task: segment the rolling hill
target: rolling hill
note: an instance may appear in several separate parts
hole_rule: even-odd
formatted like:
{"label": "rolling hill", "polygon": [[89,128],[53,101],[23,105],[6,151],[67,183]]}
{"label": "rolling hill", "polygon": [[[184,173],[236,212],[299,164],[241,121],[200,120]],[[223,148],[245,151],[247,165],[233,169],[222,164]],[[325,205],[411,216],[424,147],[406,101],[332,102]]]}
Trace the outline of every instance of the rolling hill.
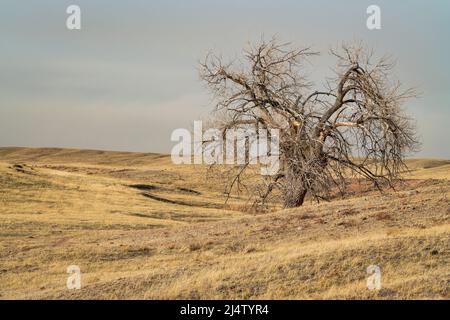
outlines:
{"label": "rolling hill", "polygon": [[[0,298],[49,299],[107,299],[111,298],[160,299],[200,298],[205,299],[227,298],[232,299],[370,299],[449,298],[450,259],[450,160],[428,159],[409,159],[407,181],[395,190],[354,192],[346,198],[320,203],[309,201],[301,208],[282,210],[276,206],[271,212],[258,214],[245,211],[246,196],[232,198],[226,205],[221,182],[207,175],[204,166],[177,166],[172,164],[169,156],[159,154],[48,148],[0,148]],[[81,270],[82,287],[79,291],[66,289],[67,270],[68,265],[78,265]],[[366,286],[367,266],[376,264],[381,268],[381,290],[368,290]]]}

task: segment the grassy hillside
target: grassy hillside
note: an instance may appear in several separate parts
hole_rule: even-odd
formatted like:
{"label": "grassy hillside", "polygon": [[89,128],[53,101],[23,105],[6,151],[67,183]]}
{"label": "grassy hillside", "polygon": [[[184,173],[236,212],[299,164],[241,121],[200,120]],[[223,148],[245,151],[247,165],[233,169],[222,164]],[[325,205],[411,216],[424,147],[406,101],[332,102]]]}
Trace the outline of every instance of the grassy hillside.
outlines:
{"label": "grassy hillside", "polygon": [[[0,148],[0,298],[264,298],[287,299],[312,298],[449,298],[450,190],[450,160],[414,159],[408,161],[411,171],[405,184],[381,194],[374,191],[353,193],[351,197],[318,204],[310,202],[298,209],[281,210],[265,214],[251,214],[240,211],[246,199],[235,197],[225,205],[221,182],[206,177],[206,168],[199,166],[174,166],[167,155],[66,149]],[[366,288],[366,267],[372,264],[380,265],[382,273],[382,290],[372,292]],[[68,265],[79,265],[82,273],[82,290],[68,290],[66,286]]]}

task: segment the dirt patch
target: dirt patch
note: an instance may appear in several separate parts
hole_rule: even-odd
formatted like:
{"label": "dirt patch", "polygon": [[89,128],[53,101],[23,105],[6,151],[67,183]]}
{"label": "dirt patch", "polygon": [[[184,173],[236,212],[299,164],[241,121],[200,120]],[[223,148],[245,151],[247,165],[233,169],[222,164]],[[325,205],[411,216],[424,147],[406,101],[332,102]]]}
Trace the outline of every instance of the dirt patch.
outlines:
{"label": "dirt patch", "polygon": [[195,207],[214,208],[223,208],[223,206],[209,203],[193,202],[187,202],[179,200],[174,200],[166,198],[161,197],[153,194],[147,193],[142,193],[142,195],[148,198],[158,201],[166,203],[174,204],[179,205]]}
{"label": "dirt patch", "polygon": [[34,170],[33,168],[28,166],[25,164],[13,164],[10,168],[15,170],[17,172],[27,174],[34,174]]}
{"label": "dirt patch", "polygon": [[140,190],[145,191],[157,190],[161,188],[159,187],[154,185],[142,184],[135,184],[131,185],[128,185],[128,187]]}
{"label": "dirt patch", "polygon": [[188,194],[201,195],[201,193],[195,190],[183,187],[178,187],[174,189],[166,188],[154,185],[146,184],[131,184],[133,185],[128,185],[128,187],[139,190],[144,191],[151,191],[158,190],[162,191],[171,192],[183,193]]}
{"label": "dirt patch", "polygon": [[201,195],[201,193],[195,190],[190,189],[188,188],[180,187],[176,189],[179,190],[179,191],[192,194]]}

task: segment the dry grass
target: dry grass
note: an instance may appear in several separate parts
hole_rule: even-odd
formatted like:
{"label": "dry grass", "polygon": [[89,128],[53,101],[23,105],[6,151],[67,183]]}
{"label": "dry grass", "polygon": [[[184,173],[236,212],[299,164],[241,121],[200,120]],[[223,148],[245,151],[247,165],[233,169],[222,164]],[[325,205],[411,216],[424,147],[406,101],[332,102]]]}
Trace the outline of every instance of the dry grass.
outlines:
{"label": "dry grass", "polygon": [[[321,204],[309,203],[300,208],[255,215],[238,211],[245,203],[243,199],[235,198],[226,206],[219,182],[205,178],[203,167],[173,166],[169,157],[153,154],[50,149],[0,148],[0,298],[24,298],[29,299],[52,298],[144,299],[164,298],[323,299],[372,299],[449,298],[450,190],[450,161],[428,159],[412,160],[408,183],[384,194],[373,192],[354,192],[351,197]],[[382,290],[372,292],[366,288],[366,267],[372,264],[380,265],[382,273]],[[82,290],[66,290],[67,265],[79,265],[82,273]]]}

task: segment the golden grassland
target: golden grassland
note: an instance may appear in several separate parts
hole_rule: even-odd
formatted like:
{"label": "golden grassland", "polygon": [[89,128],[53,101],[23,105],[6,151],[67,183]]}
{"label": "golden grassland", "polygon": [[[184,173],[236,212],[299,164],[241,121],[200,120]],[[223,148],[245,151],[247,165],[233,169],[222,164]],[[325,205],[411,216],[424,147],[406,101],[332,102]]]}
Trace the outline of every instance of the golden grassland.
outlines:
{"label": "golden grassland", "polygon": [[[199,166],[174,166],[167,155],[63,149],[0,148],[0,299],[7,299],[192,299],[433,299],[448,299],[450,278],[449,254],[450,234],[450,160],[416,159],[408,160],[411,171],[405,184],[383,193],[372,191],[355,191],[348,197],[318,204],[310,201],[300,208],[257,214],[241,211],[246,199],[237,197],[224,204],[223,185],[205,174],[206,168]],[[366,267],[373,264],[380,265],[382,289],[371,291],[366,288]],[[81,269],[82,289],[69,291],[66,286],[68,265],[78,265]]]}

